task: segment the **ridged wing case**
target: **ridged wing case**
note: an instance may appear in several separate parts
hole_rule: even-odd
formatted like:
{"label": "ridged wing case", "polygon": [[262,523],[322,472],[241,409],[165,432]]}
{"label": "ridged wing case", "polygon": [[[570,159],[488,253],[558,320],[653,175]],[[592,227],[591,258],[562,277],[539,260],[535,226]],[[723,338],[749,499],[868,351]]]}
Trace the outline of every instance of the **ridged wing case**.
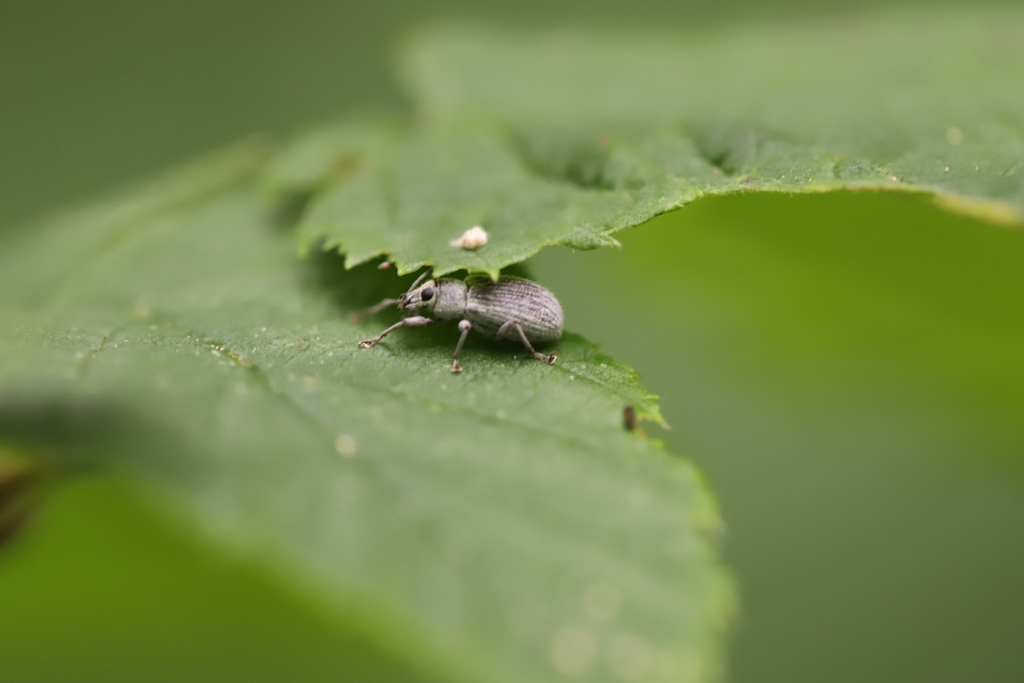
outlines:
{"label": "ridged wing case", "polygon": [[502,324],[509,320],[514,320],[520,324],[529,340],[535,342],[552,341],[561,337],[563,324],[563,313],[559,302],[549,290],[532,281],[503,275],[496,283],[485,276],[470,276],[467,280],[466,318],[473,324],[474,330],[493,338]]}

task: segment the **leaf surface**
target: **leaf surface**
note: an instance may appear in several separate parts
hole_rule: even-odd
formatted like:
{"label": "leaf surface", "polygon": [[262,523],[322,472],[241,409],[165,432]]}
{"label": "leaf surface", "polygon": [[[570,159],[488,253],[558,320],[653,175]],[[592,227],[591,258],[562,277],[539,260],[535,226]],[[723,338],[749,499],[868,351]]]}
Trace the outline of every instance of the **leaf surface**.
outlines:
{"label": "leaf surface", "polygon": [[[624,405],[657,419],[657,405],[632,372],[571,333],[559,343],[557,365],[540,364],[515,347],[473,340],[463,352],[463,375],[448,372],[457,331],[451,326],[397,332],[372,350],[357,349],[356,342],[381,330],[388,316],[354,325],[347,314],[405,288],[409,281],[369,265],[349,272],[336,254],[320,253],[303,262],[294,253],[294,238],[268,207],[258,153],[243,148],[186,169],[181,174],[208,180],[153,211],[127,212],[143,196],[137,193],[74,216],[58,218],[0,251],[0,318],[0,440],[70,466],[114,468],[134,478],[224,547],[268,565],[352,629],[419,671],[443,680],[494,681],[620,680],[624,675],[670,681],[714,678],[719,670],[722,632],[733,601],[708,534],[720,524],[712,502],[693,466],[621,426]],[[139,191],[162,197],[178,175]]]}
{"label": "leaf surface", "polygon": [[[555,243],[581,249],[614,244],[613,233],[707,195],[757,191],[810,192],[845,189],[905,191],[928,194],[946,208],[1016,225],[1024,219],[1024,69],[1024,14],[1014,8],[938,13],[876,14],[797,25],[721,29],[702,33],[624,35],[561,31],[522,33],[472,27],[447,27],[421,33],[405,50],[404,76],[424,124],[395,138],[387,151],[367,155],[357,174],[315,196],[300,230],[307,245],[321,238],[349,253],[350,265],[387,253],[404,273],[431,263],[442,273],[466,268],[493,274]],[[473,253],[451,247],[448,242],[476,224],[488,230],[490,243]]]}

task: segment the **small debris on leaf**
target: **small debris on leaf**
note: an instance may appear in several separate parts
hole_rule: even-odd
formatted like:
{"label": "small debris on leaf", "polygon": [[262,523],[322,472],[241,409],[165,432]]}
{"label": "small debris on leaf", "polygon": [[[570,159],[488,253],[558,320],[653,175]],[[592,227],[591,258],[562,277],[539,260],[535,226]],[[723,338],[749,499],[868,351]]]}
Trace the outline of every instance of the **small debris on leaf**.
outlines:
{"label": "small debris on leaf", "polygon": [[623,420],[624,428],[628,431],[634,431],[636,427],[637,418],[635,409],[633,405],[626,405],[623,410]]}
{"label": "small debris on leaf", "polygon": [[464,232],[460,239],[452,240],[449,244],[453,247],[474,250],[487,244],[488,240],[488,234],[481,226],[474,226]]}
{"label": "small debris on leaf", "polygon": [[21,461],[4,458],[5,451],[0,447],[0,546],[2,546],[24,528],[41,501],[42,495],[42,473],[38,468]]}

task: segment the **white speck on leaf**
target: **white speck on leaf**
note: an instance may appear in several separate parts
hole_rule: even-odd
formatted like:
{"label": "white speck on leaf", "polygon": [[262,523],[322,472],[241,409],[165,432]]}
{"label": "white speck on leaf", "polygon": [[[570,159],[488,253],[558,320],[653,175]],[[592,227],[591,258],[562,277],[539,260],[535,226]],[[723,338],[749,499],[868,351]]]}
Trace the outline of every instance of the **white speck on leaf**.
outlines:
{"label": "white speck on leaf", "polygon": [[450,246],[470,250],[474,250],[486,245],[488,242],[488,234],[481,226],[474,226],[464,232],[460,238],[453,240],[449,242]]}
{"label": "white speck on leaf", "polygon": [[342,457],[351,458],[355,456],[357,451],[357,442],[352,436],[346,433],[341,433],[336,436],[334,443],[334,448]]}

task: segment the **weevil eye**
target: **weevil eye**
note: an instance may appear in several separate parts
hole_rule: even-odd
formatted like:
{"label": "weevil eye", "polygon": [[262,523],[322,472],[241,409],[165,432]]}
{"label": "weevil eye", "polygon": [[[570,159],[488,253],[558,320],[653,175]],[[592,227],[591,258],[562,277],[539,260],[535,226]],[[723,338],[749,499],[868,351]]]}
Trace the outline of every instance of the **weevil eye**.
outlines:
{"label": "weevil eye", "polygon": [[426,287],[421,293],[421,301],[428,301],[432,299],[434,295],[434,290],[430,287]]}

